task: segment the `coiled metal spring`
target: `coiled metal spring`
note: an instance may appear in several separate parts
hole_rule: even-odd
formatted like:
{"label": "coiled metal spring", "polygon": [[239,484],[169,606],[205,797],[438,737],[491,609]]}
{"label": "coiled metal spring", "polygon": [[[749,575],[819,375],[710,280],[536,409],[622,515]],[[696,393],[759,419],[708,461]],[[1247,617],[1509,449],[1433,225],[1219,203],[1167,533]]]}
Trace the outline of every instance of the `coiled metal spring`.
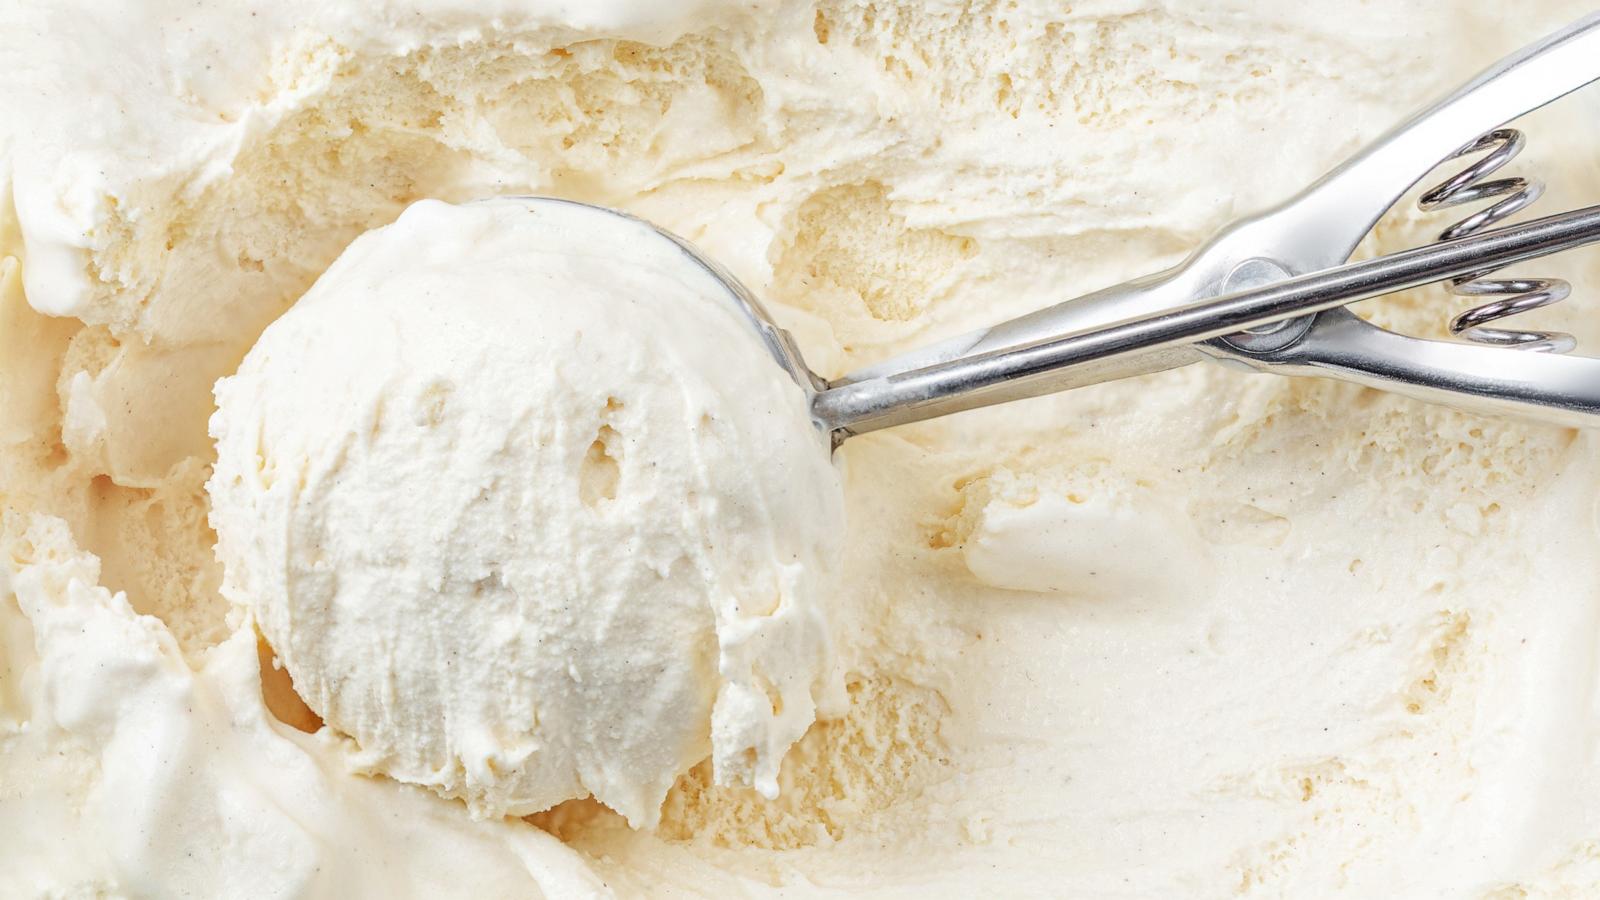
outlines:
{"label": "coiled metal spring", "polygon": [[[1455,223],[1440,233],[1440,241],[1470,235],[1489,227],[1531,205],[1541,197],[1545,188],[1543,182],[1518,176],[1485,180],[1516,157],[1526,144],[1523,132],[1507,128],[1488,132],[1448,157],[1455,159],[1485,152],[1484,156],[1455,175],[1425,192],[1418,201],[1420,209],[1429,211],[1496,198],[1503,198]],[[1471,341],[1541,352],[1566,353],[1577,346],[1574,336],[1564,333],[1487,327],[1490,323],[1557,303],[1571,295],[1568,281],[1551,278],[1488,278],[1496,270],[1490,269],[1459,276],[1450,281],[1452,293],[1469,298],[1500,298],[1464,311],[1450,321],[1449,331]]]}

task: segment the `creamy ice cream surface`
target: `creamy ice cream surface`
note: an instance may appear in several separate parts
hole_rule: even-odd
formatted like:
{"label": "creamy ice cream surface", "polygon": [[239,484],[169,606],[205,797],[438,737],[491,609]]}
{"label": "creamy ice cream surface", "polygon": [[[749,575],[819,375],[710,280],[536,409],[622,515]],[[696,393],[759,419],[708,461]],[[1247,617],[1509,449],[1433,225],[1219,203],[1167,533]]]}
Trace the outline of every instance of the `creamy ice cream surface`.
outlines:
{"label": "creamy ice cream surface", "polygon": [[720,782],[754,784],[772,797],[783,752],[813,723],[818,703],[841,712],[843,687],[831,659],[825,610],[843,546],[843,493],[800,389],[776,363],[713,275],[648,225],[575,204],[497,200],[454,206],[427,200],[353,243],[293,308],[265,331],[236,374],[218,383],[217,460],[209,489],[226,596],[249,608],[310,708],[357,743],[362,766],[461,798],[479,815],[525,815],[590,795],[639,825],[653,826],[668,788],[709,754]]}
{"label": "creamy ice cream surface", "polygon": [[[1600,891],[1600,544],[1595,436],[1454,412],[1352,387],[1200,366],[853,438],[829,462],[789,385],[691,271],[637,239],[474,199],[536,193],[622,208],[688,237],[754,289],[824,377],[1174,263],[1219,225],[1282,198],[1490,60],[1588,11],[1578,2],[1321,3],[745,2],[87,3],[0,8],[0,548],[0,896],[1590,896]],[[1551,183],[1540,213],[1594,197],[1592,98],[1580,95],[1528,121],[1529,149],[1514,165]],[[1578,285],[1570,301],[1530,316],[1599,347],[1592,253],[1529,266]],[[1439,337],[1458,300],[1423,289],[1361,307],[1397,330]],[[1419,245],[1449,223],[1404,203],[1378,227],[1369,250]]]}

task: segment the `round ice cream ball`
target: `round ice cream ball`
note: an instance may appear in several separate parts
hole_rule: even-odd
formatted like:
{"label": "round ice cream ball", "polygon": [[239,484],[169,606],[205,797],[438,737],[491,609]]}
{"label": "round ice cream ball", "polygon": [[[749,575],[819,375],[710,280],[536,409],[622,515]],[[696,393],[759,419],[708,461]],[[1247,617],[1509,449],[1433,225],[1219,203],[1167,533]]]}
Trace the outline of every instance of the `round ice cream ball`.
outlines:
{"label": "round ice cream ball", "polygon": [[249,608],[310,708],[354,741],[359,766],[465,800],[478,815],[525,814],[591,794],[639,827],[652,826],[673,780],[709,754],[720,782],[753,784],[772,796],[782,755],[819,714],[844,701],[828,638],[829,583],[842,547],[842,487],[800,391],[737,316],[714,278],[646,226],[578,205],[502,200],[459,205],[420,201],[391,225],[358,238],[295,306],[264,333],[234,376],[219,381],[212,430],[219,456],[209,486],[227,597]]}

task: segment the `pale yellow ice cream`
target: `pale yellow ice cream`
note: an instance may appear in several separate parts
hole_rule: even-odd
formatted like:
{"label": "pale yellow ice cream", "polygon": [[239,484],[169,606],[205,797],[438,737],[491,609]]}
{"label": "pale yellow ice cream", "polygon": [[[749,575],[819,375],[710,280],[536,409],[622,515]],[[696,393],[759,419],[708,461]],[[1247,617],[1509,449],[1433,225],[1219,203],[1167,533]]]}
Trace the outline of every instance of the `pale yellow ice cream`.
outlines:
{"label": "pale yellow ice cream", "polygon": [[[1480,66],[1588,10],[1574,1],[1275,4],[1224,0],[1151,7],[1125,2],[466,3],[455,0],[201,5],[150,1],[1,9],[0,173],[0,561],[0,896],[398,896],[1588,896],[1600,891],[1600,548],[1593,435],[1470,416],[1348,386],[1197,367],[851,439],[839,453],[848,533],[830,625],[849,703],[815,723],[785,755],[773,800],[696,764],[667,790],[655,828],[638,828],[595,800],[574,800],[528,818],[475,818],[464,801],[372,773],[358,740],[297,713],[269,659],[269,714],[254,624],[225,599],[211,518],[213,388],[354,240],[421,200],[545,193],[625,208],[689,237],[755,289],[825,377],[1173,263],[1227,220],[1278,201]],[[1515,165],[1551,182],[1541,213],[1594,197],[1593,99],[1581,95],[1529,121],[1530,149]],[[1532,316],[1599,348],[1592,253],[1529,266],[1579,285],[1568,302]],[[1363,305],[1387,326],[1437,337],[1459,301],[1428,289]],[[1394,249],[1429,241],[1446,223],[1405,203],[1379,227],[1373,246]]]}
{"label": "pale yellow ice cream", "polygon": [[843,499],[826,438],[812,422],[805,397],[710,271],[646,224],[577,204],[501,199],[454,206],[427,200],[353,243],[293,308],[266,330],[234,375],[217,383],[217,460],[209,487],[225,596],[249,609],[310,708],[356,744],[361,767],[460,798],[479,816],[525,815],[590,796],[643,827],[655,826],[665,793],[690,767],[710,756],[719,783],[752,785],[772,797],[782,756],[823,711],[843,712],[843,688],[826,629],[844,540]]}

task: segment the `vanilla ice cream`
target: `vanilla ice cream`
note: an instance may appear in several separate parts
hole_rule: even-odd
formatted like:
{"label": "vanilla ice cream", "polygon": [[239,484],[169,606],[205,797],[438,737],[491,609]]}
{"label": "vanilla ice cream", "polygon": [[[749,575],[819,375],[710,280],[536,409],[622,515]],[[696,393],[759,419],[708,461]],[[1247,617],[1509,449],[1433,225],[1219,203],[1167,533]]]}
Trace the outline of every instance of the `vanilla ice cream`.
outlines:
{"label": "vanilla ice cream", "polygon": [[581,205],[506,199],[455,206],[427,200],[353,243],[293,308],[266,330],[235,375],[218,382],[217,459],[209,491],[226,596],[250,610],[305,701],[328,725],[354,738],[361,767],[463,799],[480,816],[526,815],[591,795],[638,826],[655,826],[666,791],[690,768],[710,755],[719,783],[748,783],[775,797],[778,763],[824,707],[842,713],[843,683],[831,659],[825,609],[843,545],[843,499],[824,436],[810,420],[806,399],[712,273],[647,225]]}
{"label": "vanilla ice cream", "polygon": [[[770,361],[744,352],[694,279],[591,263],[594,250],[470,200],[535,193],[621,208],[687,237],[749,285],[824,378],[1172,264],[1227,221],[1277,202],[1489,62],[1590,10],[1577,0],[1137,4],[1121,0],[861,0],[210,2],[59,0],[0,8],[0,896],[1232,896],[1574,897],[1600,894],[1600,447],[1594,434],[1473,416],[1337,383],[1192,367],[852,438],[829,461]],[[1595,197],[1593,98],[1583,92],[1526,121],[1528,150],[1504,171],[1549,181],[1538,215]],[[1515,321],[1574,332],[1586,353],[1600,349],[1596,254],[1583,250],[1523,267],[1574,281],[1571,299]],[[1359,312],[1405,333],[1439,337],[1463,300],[1427,288],[1359,305]],[[1381,223],[1363,253],[1424,244],[1458,216],[1421,214],[1409,198]]]}

